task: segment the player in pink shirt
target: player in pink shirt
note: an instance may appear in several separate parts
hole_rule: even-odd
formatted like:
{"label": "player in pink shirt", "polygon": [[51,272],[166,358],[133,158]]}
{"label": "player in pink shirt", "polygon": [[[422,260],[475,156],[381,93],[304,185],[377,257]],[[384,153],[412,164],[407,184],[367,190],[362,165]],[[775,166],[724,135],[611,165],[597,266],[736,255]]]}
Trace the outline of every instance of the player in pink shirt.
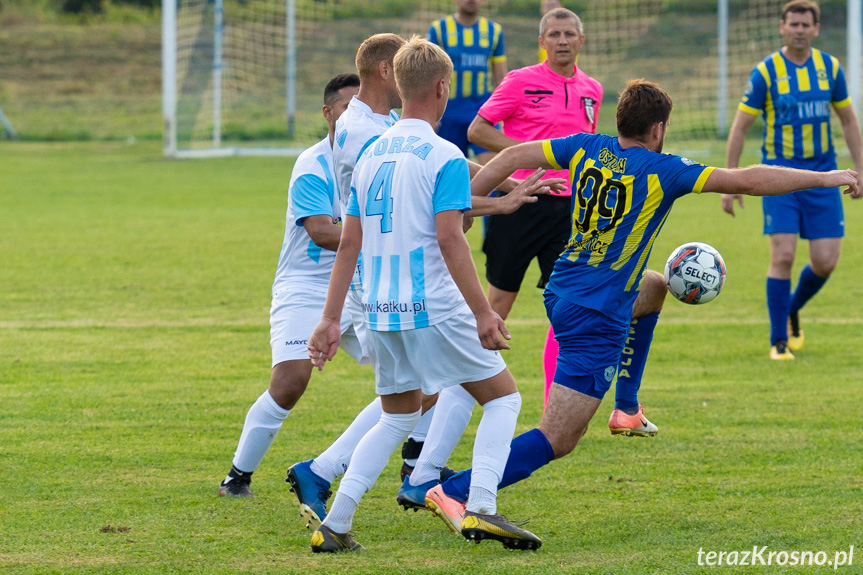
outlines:
{"label": "player in pink shirt", "polygon": [[[581,132],[595,133],[603,92],[601,84],[576,66],[577,56],[585,41],[582,23],[576,14],[566,8],[557,8],[545,13],[540,23],[539,45],[547,52],[546,62],[509,72],[480,110],[468,129],[469,141],[496,152],[523,142],[561,137]],[[541,196],[538,202],[524,206],[512,214],[489,216],[482,250],[486,255],[486,275],[489,285],[488,297],[493,309],[505,319],[511,310],[530,262],[537,257],[541,273],[537,287],[544,288],[558,256],[563,251],[571,233],[570,190],[554,196]],[[627,348],[618,376],[617,401],[609,425],[614,434],[655,435],[657,427],[646,419],[636,397],[656,321],[667,292],[661,275],[647,272],[637,303]],[[550,328],[543,357],[546,379],[546,402],[555,369],[558,347]],[[545,177],[561,177],[570,180],[568,170],[549,171]],[[520,170],[512,175],[516,178],[526,178],[531,170]],[[501,122],[504,130],[498,131],[494,126]]]}

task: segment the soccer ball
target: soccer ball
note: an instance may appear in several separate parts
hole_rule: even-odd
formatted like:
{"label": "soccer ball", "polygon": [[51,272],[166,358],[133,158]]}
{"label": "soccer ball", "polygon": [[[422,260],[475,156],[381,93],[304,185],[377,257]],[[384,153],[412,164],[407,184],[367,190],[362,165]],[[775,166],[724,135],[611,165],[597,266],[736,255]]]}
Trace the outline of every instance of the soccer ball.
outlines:
{"label": "soccer ball", "polygon": [[702,304],[713,300],[720,292],[724,285],[726,276],[726,267],[723,259],[717,250],[708,244],[697,242],[689,242],[678,247],[672,252],[665,265],[664,274],[667,286],[671,294],[681,301],[688,304]]}

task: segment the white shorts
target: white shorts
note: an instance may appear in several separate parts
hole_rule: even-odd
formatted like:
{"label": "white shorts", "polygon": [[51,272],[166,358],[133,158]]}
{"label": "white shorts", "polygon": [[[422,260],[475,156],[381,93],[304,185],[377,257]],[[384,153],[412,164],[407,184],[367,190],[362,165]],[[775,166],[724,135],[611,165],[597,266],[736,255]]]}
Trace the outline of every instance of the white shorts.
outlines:
{"label": "white shorts", "polygon": [[507,365],[499,352],[483,348],[479,339],[474,315],[468,310],[432,326],[404,331],[369,331],[367,343],[372,365],[375,373],[377,395],[386,395],[421,389],[426,395],[432,395],[447,387],[487,379],[501,373]]}
{"label": "white shorts", "polygon": [[[309,359],[307,344],[311,333],[320,320],[326,299],[327,293],[310,289],[306,286],[289,286],[274,292],[270,311],[272,362],[272,366],[287,361]],[[366,347],[367,329],[360,314],[359,325],[354,318],[355,314],[348,312],[348,301],[341,314],[341,326],[342,332],[340,348],[360,363],[365,364],[370,363]]]}

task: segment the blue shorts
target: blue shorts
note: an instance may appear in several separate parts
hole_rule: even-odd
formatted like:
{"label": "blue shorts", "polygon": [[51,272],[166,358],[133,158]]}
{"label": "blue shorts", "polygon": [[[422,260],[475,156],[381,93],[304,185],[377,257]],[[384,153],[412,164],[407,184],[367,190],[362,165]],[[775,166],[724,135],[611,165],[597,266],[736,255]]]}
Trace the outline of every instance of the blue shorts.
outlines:
{"label": "blue shorts", "polygon": [[840,238],[844,236],[844,216],[840,188],[800,190],[790,194],[762,198],[764,221],[764,234],[787,233],[796,234],[807,240],[827,238]]}
{"label": "blue shorts", "polygon": [[553,382],[601,400],[610,387],[614,379],[629,330],[629,323],[611,318],[597,311],[570,302],[560,298],[547,289],[544,294],[546,310],[559,346],[559,353]]}
{"label": "blue shorts", "polygon": [[437,132],[438,136],[456,145],[467,158],[469,151],[473,152],[475,156],[489,151],[477,145],[469,142],[467,135],[468,128],[476,116],[479,106],[477,104],[476,109],[462,110],[456,110],[454,106],[450,103],[441,120]]}

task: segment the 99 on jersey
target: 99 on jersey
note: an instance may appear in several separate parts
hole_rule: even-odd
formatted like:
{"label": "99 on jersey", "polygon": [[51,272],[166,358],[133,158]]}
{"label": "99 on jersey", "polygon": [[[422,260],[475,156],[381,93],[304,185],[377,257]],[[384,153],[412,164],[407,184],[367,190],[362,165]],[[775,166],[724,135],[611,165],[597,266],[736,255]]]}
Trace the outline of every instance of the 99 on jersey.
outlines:
{"label": "99 on jersey", "polygon": [[632,189],[632,176],[623,176],[619,179],[613,178],[613,171],[589,164],[582,172],[576,185],[573,194],[572,234],[565,251],[568,259],[573,260],[577,259],[581,252],[587,251],[591,253],[589,263],[596,265],[605,257],[607,249],[614,237],[616,228],[631,207]]}

